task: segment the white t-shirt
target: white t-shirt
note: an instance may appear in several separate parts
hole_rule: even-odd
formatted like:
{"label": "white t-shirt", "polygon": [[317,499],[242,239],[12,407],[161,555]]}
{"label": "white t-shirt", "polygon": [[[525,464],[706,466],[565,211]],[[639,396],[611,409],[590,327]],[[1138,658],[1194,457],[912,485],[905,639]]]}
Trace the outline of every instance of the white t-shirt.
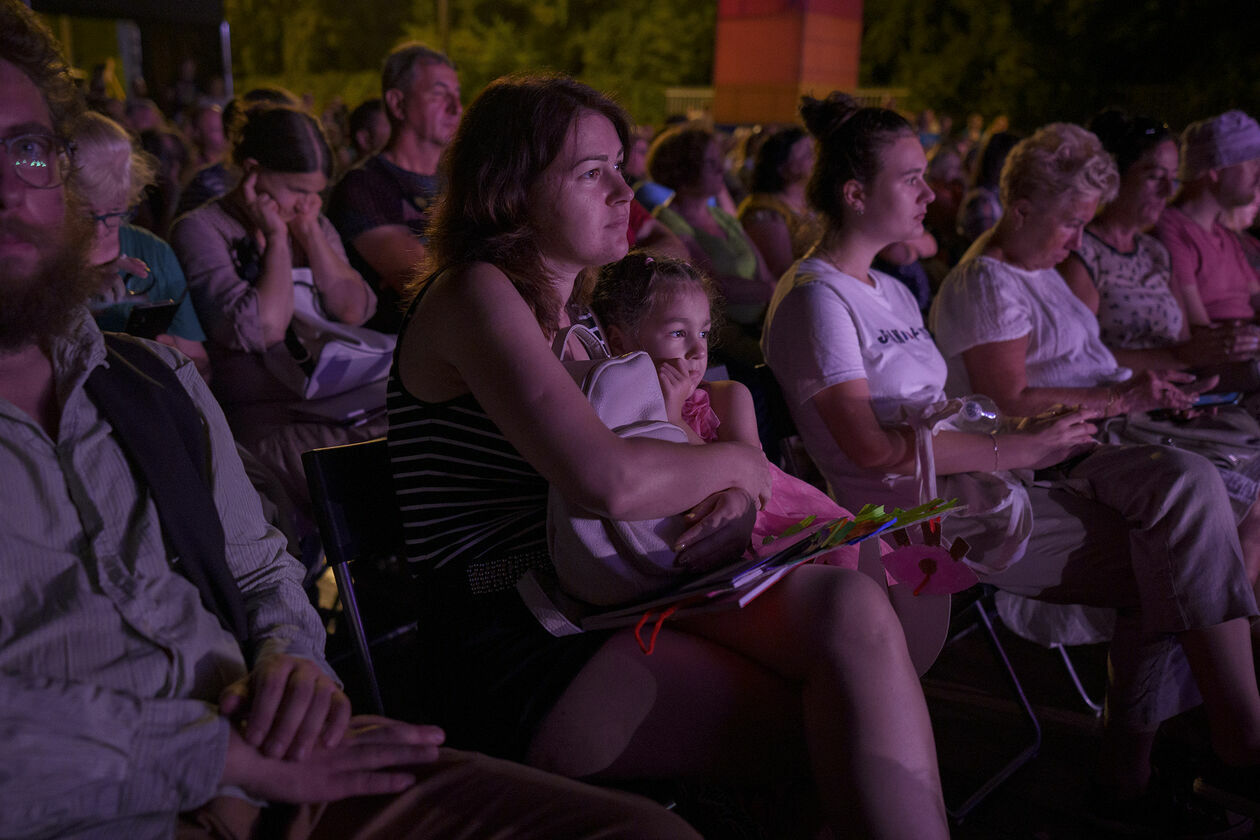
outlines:
{"label": "white t-shirt", "polygon": [[1101,342],[1097,318],[1071,290],[1055,269],[1024,270],[981,254],[988,237],[982,237],[945,279],[931,308],[930,321],[934,335],[948,365],[947,391],[952,397],[974,393],[961,354],[978,345],[1007,341],[1027,336],[1026,374],[1029,387],[1089,387],[1126,380],[1133,372],[1119,365],[1110,350]]}
{"label": "white t-shirt", "polygon": [[894,278],[872,269],[869,276],[876,283],[873,288],[816,257],[799,261],[779,282],[767,315],[761,346],[768,364],[780,384],[807,449],[830,484],[838,502],[855,510],[868,502],[916,503],[918,491],[912,476],[888,475],[881,477],[853,465],[833,439],[811,398],[834,384],[866,378],[875,414],[881,423],[891,425],[904,421],[907,410],[914,413],[944,399],[945,362],[923,323],[917,303],[908,289]]}

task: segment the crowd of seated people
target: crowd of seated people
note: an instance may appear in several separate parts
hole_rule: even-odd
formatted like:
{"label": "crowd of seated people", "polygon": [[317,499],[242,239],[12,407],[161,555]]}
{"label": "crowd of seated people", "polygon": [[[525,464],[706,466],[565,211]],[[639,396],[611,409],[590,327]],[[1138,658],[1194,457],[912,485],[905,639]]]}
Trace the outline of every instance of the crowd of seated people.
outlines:
{"label": "crowd of seated people", "polygon": [[[0,129],[30,82],[67,174],[36,183],[12,144],[2,160],[6,190],[65,202],[64,231],[49,239],[81,276],[62,309],[32,301],[29,321],[76,351],[42,356],[49,341],[0,316],[0,420],[11,437],[23,422],[54,443],[98,415],[91,389],[66,397],[73,365],[100,366],[107,353],[91,323],[152,338],[208,429],[210,492],[248,628],[234,635],[264,648],[252,661],[235,649],[233,625],[167,563],[168,511],[145,503],[147,473],[128,471],[114,538],[146,560],[130,573],[59,548],[87,594],[84,617],[144,608],[132,572],[197,616],[180,642],[117,618],[100,626],[125,638],[80,670],[73,658],[40,665],[0,629],[0,658],[33,733],[50,726],[31,683],[61,679],[57,710],[83,703],[78,682],[146,709],[134,723],[181,731],[210,770],[162,756],[179,796],[129,791],[121,777],[112,815],[81,802],[58,812],[41,792],[26,813],[47,834],[108,819],[256,820],[227,801],[327,801],[355,792],[402,793],[400,809],[439,799],[460,803],[445,819],[470,821],[476,783],[538,793],[490,801],[486,818],[570,837],[653,819],[652,836],[689,836],[685,825],[651,804],[560,780],[694,779],[743,787],[799,781],[802,834],[826,824],[838,835],[927,838],[948,836],[930,720],[898,618],[881,587],[849,564],[801,566],[742,610],[669,620],[647,658],[629,629],[551,636],[515,591],[522,572],[548,570],[548,491],[611,520],[687,515],[677,565],[699,573],[746,549],[772,481],[745,406],[716,405],[705,447],[617,436],[600,419],[554,351],[555,337],[588,309],[592,271],[627,258],[647,277],[686,259],[704,296],[657,288],[645,299],[720,317],[668,320],[657,339],[613,340],[613,349],[650,348],[672,416],[693,396],[711,347],[736,379],[767,363],[834,501],[848,509],[958,497],[971,507],[942,526],[969,543],[968,563],[986,584],[1040,603],[1113,608],[1105,728],[1090,815],[1111,828],[1195,830],[1193,814],[1150,768],[1155,734],[1168,718],[1202,702],[1216,762],[1199,780],[1202,792],[1260,812],[1260,702],[1253,658],[1260,558],[1260,450],[1252,403],[1196,415],[1196,399],[1212,388],[1260,392],[1259,249],[1246,232],[1260,198],[1260,125],[1238,110],[1191,125],[1179,136],[1156,120],[1104,112],[1086,128],[1056,122],[1021,136],[1000,123],[959,135],[929,114],[917,121],[837,95],[801,102],[802,124],[740,132],[746,166],[730,168],[722,132],[706,122],[635,128],[614,101],[571,78],[528,74],[497,80],[464,105],[456,64],[440,52],[409,42],[384,58],[381,95],[351,111],[336,100],[319,117],[289,92],[263,88],[226,103],[186,98],[179,128],[139,96],[112,120],[62,92],[55,47],[28,61],[29,45],[4,46]],[[436,728],[356,718],[322,654],[322,635],[282,544],[249,493],[234,442],[275,478],[285,504],[308,505],[302,451],[387,435],[412,572],[424,582],[417,610],[423,709],[455,746],[495,755],[494,761],[438,749]],[[368,423],[312,420],[273,366],[288,357],[303,282],[330,321],[397,336],[397,353]],[[393,738],[362,763],[366,788],[336,782],[303,790],[291,772]],[[45,359],[40,397],[3,361],[14,351]],[[178,676],[141,662],[145,681],[111,670],[170,645]],[[93,489],[58,501],[67,516],[112,485],[95,472]],[[147,711],[169,684],[188,708]],[[118,444],[89,435],[80,441],[122,464]],[[222,665],[212,679],[180,657],[197,654]],[[159,328],[141,331],[150,306],[170,302]],[[17,30],[32,27],[13,0],[0,1]],[[997,417],[979,424],[960,410],[969,400]],[[1,282],[25,276],[6,261]],[[54,773],[33,756],[35,780]]]}
{"label": "crowd of seated people", "polygon": [[80,192],[70,140],[84,101],[50,32],[17,0],[0,2],[0,376],[0,473],[5,477],[0,517],[5,573],[0,589],[0,694],[3,698],[6,770],[0,776],[0,833],[7,837],[363,838],[510,837],[695,838],[699,834],[655,802],[592,787],[489,757],[443,748],[440,728],[353,714],[340,681],[324,659],[324,630],[278,533],[265,524],[217,403],[189,358],[170,347],[101,334],[85,306],[100,290],[101,272],[88,266],[95,212]]}

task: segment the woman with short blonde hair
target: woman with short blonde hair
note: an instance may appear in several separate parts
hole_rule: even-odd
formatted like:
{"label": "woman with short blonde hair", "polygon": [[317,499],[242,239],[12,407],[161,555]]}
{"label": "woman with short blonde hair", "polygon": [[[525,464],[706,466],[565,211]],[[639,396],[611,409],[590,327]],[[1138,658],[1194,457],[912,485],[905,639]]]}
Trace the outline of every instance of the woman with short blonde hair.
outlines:
{"label": "woman with short blonde hair", "polygon": [[1009,206],[1021,198],[1038,203],[1072,195],[1078,197],[1093,196],[1101,202],[1110,201],[1116,194],[1119,178],[1115,163],[1096,136],[1082,127],[1068,123],[1052,123],[1041,128],[1030,137],[1016,145],[1008,157],[1000,178],[1000,190],[1003,206]]}
{"label": "woman with short blonde hair", "polygon": [[[103,329],[130,332],[174,346],[194,361],[203,377],[209,379],[209,360],[203,345],[205,335],[187,293],[185,274],[169,244],[151,233],[129,223],[145,189],[156,180],[156,159],[136,147],[126,129],[105,115],[86,111],[72,126],[71,148],[73,160],[72,179],[95,224],[89,262],[102,269],[102,286],[91,304],[96,319]],[[176,302],[173,317],[151,307]]]}

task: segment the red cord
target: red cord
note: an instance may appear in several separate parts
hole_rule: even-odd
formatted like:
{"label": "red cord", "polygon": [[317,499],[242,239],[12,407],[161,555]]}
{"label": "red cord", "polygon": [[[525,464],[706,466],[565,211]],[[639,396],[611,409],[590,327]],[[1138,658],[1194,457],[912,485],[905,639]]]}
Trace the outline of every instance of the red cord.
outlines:
{"label": "red cord", "polygon": [[678,609],[679,605],[675,604],[665,609],[654,622],[649,640],[645,643],[642,637],[642,630],[645,624],[651,619],[652,611],[646,611],[635,627],[634,634],[637,643],[645,655],[652,655],[659,634],[665,621],[673,615]]}

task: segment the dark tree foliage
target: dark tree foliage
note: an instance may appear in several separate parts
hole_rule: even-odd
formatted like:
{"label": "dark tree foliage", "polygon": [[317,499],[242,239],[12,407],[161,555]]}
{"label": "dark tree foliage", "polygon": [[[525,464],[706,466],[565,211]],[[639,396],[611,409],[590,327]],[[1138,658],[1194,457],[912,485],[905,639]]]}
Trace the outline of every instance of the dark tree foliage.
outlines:
{"label": "dark tree foliage", "polygon": [[400,40],[415,38],[447,50],[459,66],[462,85],[469,99],[488,82],[503,74],[525,70],[554,70],[571,74],[618,96],[639,120],[658,121],[664,116],[664,88],[676,85],[707,85],[712,79],[715,0],[446,0],[448,27],[445,40],[439,28],[439,0],[357,0],[226,0],[227,15],[232,26],[236,71],[245,78],[280,77],[297,91],[319,86],[312,77],[331,73],[376,72],[385,53]]}
{"label": "dark tree foliage", "polygon": [[1162,118],[1177,126],[1234,107],[1260,111],[1260,9],[1250,0],[865,0],[862,71],[865,84],[902,86],[914,91],[908,105],[952,112],[1008,113],[1013,124],[1026,129],[1053,120],[1084,121],[1103,107],[1116,105]]}

